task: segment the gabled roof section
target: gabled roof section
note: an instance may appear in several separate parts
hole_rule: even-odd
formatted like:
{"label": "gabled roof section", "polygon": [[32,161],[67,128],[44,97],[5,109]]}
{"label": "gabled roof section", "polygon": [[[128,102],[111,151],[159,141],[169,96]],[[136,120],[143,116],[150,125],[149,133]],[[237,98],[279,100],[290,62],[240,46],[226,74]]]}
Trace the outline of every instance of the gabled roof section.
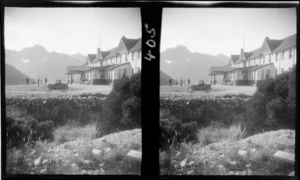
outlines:
{"label": "gabled roof section", "polygon": [[130,49],[130,51],[134,51],[142,49],[141,48],[141,38],[139,38],[135,45]]}
{"label": "gabled roof section", "polygon": [[232,64],[239,60],[239,55],[231,55],[229,59],[229,64]]}
{"label": "gabled roof section", "polygon": [[246,60],[247,60],[255,53],[251,51],[249,52],[244,52]]}
{"label": "gabled roof section", "polygon": [[274,51],[274,49],[275,49],[279,46],[282,41],[282,40],[269,39],[267,36],[265,39],[265,41],[267,44],[270,50],[270,51]]}
{"label": "gabled roof section", "polygon": [[296,46],[296,42],[297,34],[296,34],[289,36],[283,39],[282,40],[282,41],[278,47],[273,51],[277,52],[280,51]]}
{"label": "gabled roof section", "polygon": [[135,43],[136,45],[139,40],[140,39],[127,39],[124,35],[121,40],[122,40],[126,47],[128,51],[133,48],[134,45],[135,47]]}
{"label": "gabled roof section", "polygon": [[96,59],[96,54],[88,54],[88,57],[91,62],[93,60]]}
{"label": "gabled roof section", "polygon": [[116,54],[117,47],[114,48],[110,50],[109,51],[109,52],[105,58],[103,59],[107,59],[110,58],[115,57],[117,53]]}
{"label": "gabled roof section", "polygon": [[127,53],[128,51],[128,50],[125,44],[124,39],[126,39],[123,35],[121,39],[122,40],[120,40],[118,45],[115,51],[116,54],[121,53]]}
{"label": "gabled roof section", "polygon": [[261,48],[258,48],[250,52],[254,52],[253,53],[248,59],[253,59],[259,57],[260,52]]}

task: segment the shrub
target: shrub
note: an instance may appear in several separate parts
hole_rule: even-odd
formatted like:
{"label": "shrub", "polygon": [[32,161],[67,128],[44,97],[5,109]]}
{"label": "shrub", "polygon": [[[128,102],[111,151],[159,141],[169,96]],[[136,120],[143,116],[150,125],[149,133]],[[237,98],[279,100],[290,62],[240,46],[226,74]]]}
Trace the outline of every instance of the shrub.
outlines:
{"label": "shrub", "polygon": [[176,146],[183,142],[197,142],[198,138],[197,133],[197,125],[195,122],[183,123],[179,120],[173,117],[168,118],[170,119],[160,119],[160,130],[159,145],[160,149],[165,150],[169,149],[169,147],[173,144]]}
{"label": "shrub", "polygon": [[257,91],[249,102],[247,108],[247,120],[246,124],[249,129],[265,128],[274,129],[279,127],[290,128],[295,128],[295,120],[296,88],[296,78],[295,80],[296,72],[295,66],[291,71],[282,74],[273,79],[268,79],[258,85]]}
{"label": "shrub", "polygon": [[122,130],[134,128],[139,127],[141,123],[141,73],[133,74],[130,78],[124,77],[114,82],[113,89],[106,100],[103,107],[103,122],[98,122],[98,127],[99,131],[98,136],[100,136],[117,131],[118,130]]}
{"label": "shrub", "polygon": [[6,136],[9,148],[10,147],[20,147],[26,143],[30,141],[31,142],[37,141],[38,139],[43,140],[53,140],[53,122],[51,121],[50,120],[38,123],[39,122],[35,119],[33,118],[13,119],[7,116],[6,121],[7,122],[6,129]]}

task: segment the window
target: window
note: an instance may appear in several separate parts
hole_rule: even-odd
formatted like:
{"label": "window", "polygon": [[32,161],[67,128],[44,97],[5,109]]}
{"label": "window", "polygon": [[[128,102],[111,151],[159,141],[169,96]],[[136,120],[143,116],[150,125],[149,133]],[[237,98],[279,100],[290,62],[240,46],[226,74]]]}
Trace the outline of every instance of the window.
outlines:
{"label": "window", "polygon": [[264,80],[264,69],[262,69],[261,74],[261,80]]}
{"label": "window", "polygon": [[131,53],[132,61],[134,60],[134,52]]}
{"label": "window", "polygon": [[282,53],[282,60],[284,60],[284,50]]}
{"label": "window", "polygon": [[292,58],[292,49],[290,49],[289,52],[289,58]]}
{"label": "window", "polygon": [[271,63],[271,55],[269,55],[269,63]]}
{"label": "window", "polygon": [[278,61],[278,53],[276,53],[275,56],[275,60]]}

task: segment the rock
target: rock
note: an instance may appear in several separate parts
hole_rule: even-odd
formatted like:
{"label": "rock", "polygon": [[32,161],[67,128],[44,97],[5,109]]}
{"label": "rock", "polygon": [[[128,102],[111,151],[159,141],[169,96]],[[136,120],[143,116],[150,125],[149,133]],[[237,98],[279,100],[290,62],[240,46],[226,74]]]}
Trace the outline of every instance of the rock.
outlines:
{"label": "rock", "polygon": [[98,149],[93,149],[92,152],[93,155],[96,156],[100,156],[102,151]]}
{"label": "rock", "polygon": [[70,165],[72,166],[70,167],[74,168],[78,167],[76,163],[74,163]]}
{"label": "rock", "polygon": [[46,159],[44,160],[43,160],[42,164],[45,164],[49,161]]}
{"label": "rock", "polygon": [[34,161],[34,165],[36,166],[40,165],[41,161],[41,156]]}
{"label": "rock", "polygon": [[194,173],[194,172],[195,171],[191,170],[186,173],[189,175],[190,175]]}
{"label": "rock", "polygon": [[103,167],[105,163],[104,161],[103,163],[99,164],[100,167]]}
{"label": "rock", "polygon": [[234,166],[238,163],[235,161],[231,161],[229,160],[228,162],[230,165]]}
{"label": "rock", "polygon": [[34,149],[34,151],[29,154],[32,155],[36,152]]}
{"label": "rock", "polygon": [[48,169],[43,169],[39,172],[42,174],[44,174],[47,170]]}
{"label": "rock", "polygon": [[241,158],[247,158],[248,156],[248,151],[244,150],[240,150],[239,149],[238,154]]}
{"label": "rock", "polygon": [[225,167],[221,164],[217,166],[220,170],[225,170]]}
{"label": "rock", "polygon": [[194,161],[191,161],[189,164],[189,166],[193,165],[194,163]]}
{"label": "rock", "polygon": [[186,165],[187,159],[186,157],[180,164],[181,167],[184,167]]}
{"label": "rock", "polygon": [[82,160],[83,164],[88,165],[92,162],[89,160]]}
{"label": "rock", "polygon": [[250,168],[252,163],[248,164],[245,166],[248,168]]}

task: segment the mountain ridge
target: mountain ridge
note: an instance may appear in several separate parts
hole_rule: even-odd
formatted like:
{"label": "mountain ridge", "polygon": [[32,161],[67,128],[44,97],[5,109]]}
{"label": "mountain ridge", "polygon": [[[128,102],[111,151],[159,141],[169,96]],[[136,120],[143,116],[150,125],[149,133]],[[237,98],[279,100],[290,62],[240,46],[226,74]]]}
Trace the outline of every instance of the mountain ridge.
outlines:
{"label": "mountain ridge", "polygon": [[223,54],[213,55],[206,54],[197,52],[192,52],[186,47],[182,45],[178,45],[173,48],[169,48],[162,52],[160,56],[160,68],[163,72],[176,79],[181,79],[186,80],[190,78],[192,82],[197,82],[200,80],[204,80],[208,82],[210,78],[209,77],[209,68],[212,66],[224,66],[228,63],[229,57]]}
{"label": "mountain ridge", "polygon": [[26,47],[19,51],[12,50],[8,49],[5,50],[5,62],[31,77],[36,79],[39,78],[47,78],[50,82],[56,79],[60,79],[65,82],[67,81],[66,68],[69,66],[73,66],[82,65],[85,60],[85,56],[78,53],[71,55],[63,53],[55,52],[48,52],[44,46],[37,44],[31,47]]}

